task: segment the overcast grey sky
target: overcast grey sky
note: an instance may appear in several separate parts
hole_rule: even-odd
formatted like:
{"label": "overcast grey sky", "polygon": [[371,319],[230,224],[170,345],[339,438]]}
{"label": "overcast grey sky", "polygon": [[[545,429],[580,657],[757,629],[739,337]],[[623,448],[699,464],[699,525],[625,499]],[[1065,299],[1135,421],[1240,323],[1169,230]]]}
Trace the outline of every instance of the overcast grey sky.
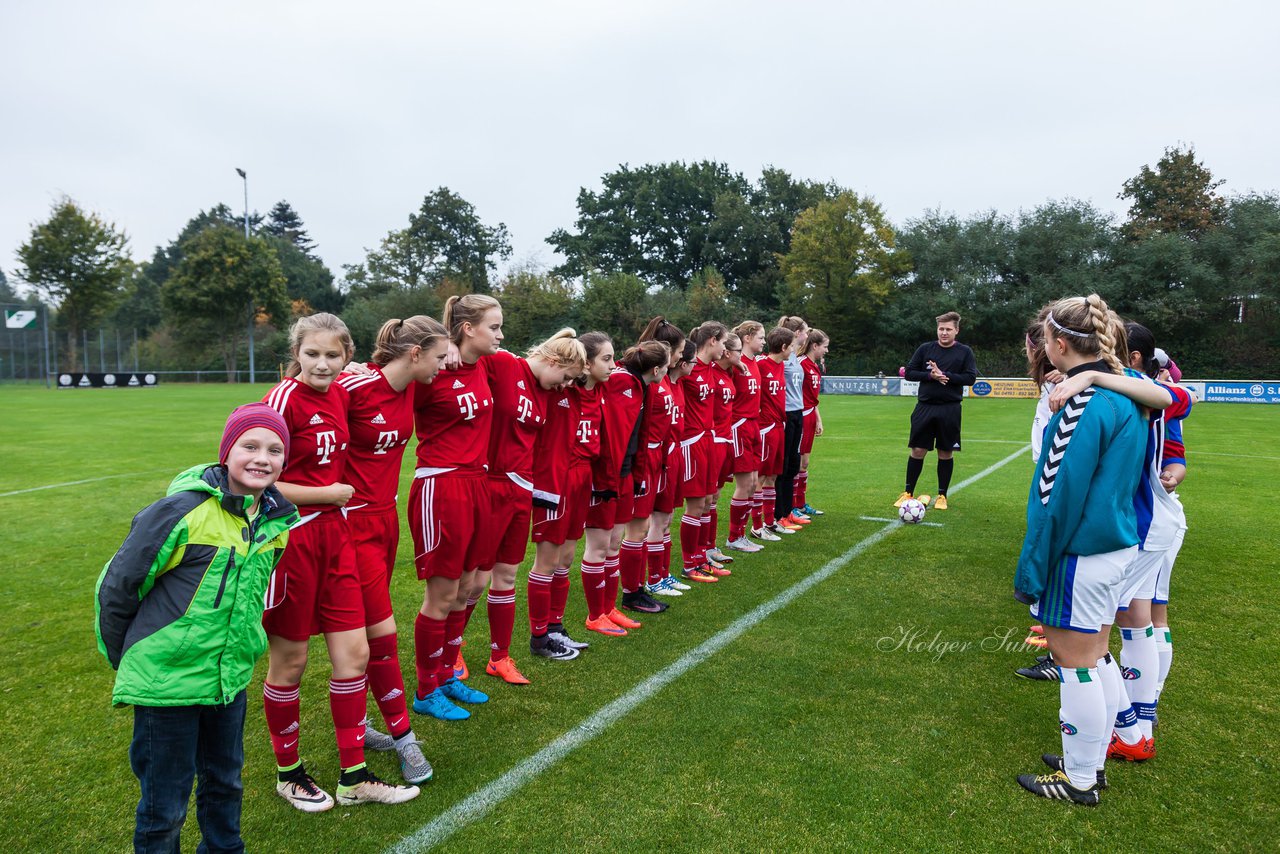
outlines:
{"label": "overcast grey sky", "polygon": [[668,2],[328,2],[4,2],[0,9],[0,158],[0,266],[12,273],[16,248],[63,193],[125,228],[139,261],[174,237],[190,216],[221,201],[240,211],[243,191],[234,167],[247,169],[251,207],[263,211],[283,197],[299,211],[335,274],[408,218],[428,192],[444,184],[474,204],[485,223],[506,222],[517,258],[556,261],[544,237],[574,221],[576,193],[622,163],[716,159],[754,179],[770,163],[804,179],[833,180],[878,199],[896,224],[937,206],[963,215],[992,208],[1008,212],[1071,196],[1120,214],[1119,185],[1172,144],[1191,143],[1228,192],[1280,189],[1277,35],[1280,17],[1277,3],[1093,2]]}

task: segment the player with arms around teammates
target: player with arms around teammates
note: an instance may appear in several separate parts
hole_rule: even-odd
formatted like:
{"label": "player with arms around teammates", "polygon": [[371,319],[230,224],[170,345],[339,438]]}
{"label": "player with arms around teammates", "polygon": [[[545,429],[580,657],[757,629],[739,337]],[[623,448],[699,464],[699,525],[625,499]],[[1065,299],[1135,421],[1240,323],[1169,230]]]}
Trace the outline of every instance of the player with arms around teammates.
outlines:
{"label": "player with arms around teammates", "polygon": [[914,496],[926,455],[937,446],[938,499],[934,504],[936,510],[947,510],[947,495],[954,466],[953,453],[961,449],[961,405],[964,387],[974,384],[978,373],[972,349],[957,341],[960,325],[960,314],[951,311],[937,317],[937,340],[919,345],[905,369],[905,379],[919,383],[918,402],[911,416],[910,451],[906,472],[905,489],[893,506],[898,507],[915,496],[927,506],[929,495]]}
{"label": "player with arms around teammates", "polygon": [[[1132,497],[1140,480],[1147,421],[1133,401],[1108,389],[1092,388],[1072,397],[1050,422],[1028,498],[1027,529],[1014,580],[1015,595],[1042,624],[1060,676],[1059,724],[1063,750],[1061,757],[1047,754],[1041,758],[1055,770],[1051,774],[1018,776],[1018,783],[1035,795],[1087,805],[1099,804],[1100,771],[1105,761],[1111,724],[1107,710],[1117,708],[1125,689],[1107,648],[1108,636],[1139,539]],[[1044,347],[1053,366],[1069,377],[1091,370],[1117,374],[1123,371],[1116,334],[1124,337],[1112,313],[1097,295],[1060,300],[1050,307],[1044,332]]]}

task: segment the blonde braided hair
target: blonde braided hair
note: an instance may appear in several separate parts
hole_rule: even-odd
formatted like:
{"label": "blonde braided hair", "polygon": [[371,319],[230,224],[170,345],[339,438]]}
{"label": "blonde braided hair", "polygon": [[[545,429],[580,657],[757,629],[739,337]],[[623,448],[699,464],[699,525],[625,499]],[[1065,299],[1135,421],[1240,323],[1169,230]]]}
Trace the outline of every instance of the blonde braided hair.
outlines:
{"label": "blonde braided hair", "polygon": [[1105,361],[1115,373],[1123,373],[1123,364],[1117,355],[1117,346],[1123,346],[1123,332],[1116,331],[1123,326],[1118,317],[1097,294],[1091,294],[1087,297],[1073,297],[1063,299],[1049,305],[1046,317],[1046,334],[1064,341],[1075,351],[1085,356],[1093,356]]}

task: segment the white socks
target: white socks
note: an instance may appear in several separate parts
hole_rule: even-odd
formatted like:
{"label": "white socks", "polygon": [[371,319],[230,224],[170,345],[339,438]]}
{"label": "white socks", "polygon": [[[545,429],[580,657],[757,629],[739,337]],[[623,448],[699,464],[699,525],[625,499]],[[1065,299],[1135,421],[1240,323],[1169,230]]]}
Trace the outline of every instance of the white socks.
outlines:
{"label": "white socks", "polygon": [[1097,758],[1104,745],[1109,725],[1105,693],[1098,668],[1072,668],[1059,666],[1063,677],[1060,686],[1060,727],[1062,735],[1064,769],[1072,785],[1079,789],[1088,789],[1096,783]]}

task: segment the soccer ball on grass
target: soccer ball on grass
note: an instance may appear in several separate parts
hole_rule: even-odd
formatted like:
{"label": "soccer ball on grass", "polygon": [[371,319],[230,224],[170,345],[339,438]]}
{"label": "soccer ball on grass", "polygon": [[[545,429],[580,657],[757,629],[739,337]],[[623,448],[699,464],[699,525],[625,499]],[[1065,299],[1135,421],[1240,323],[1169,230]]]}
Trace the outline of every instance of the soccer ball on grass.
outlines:
{"label": "soccer ball on grass", "polygon": [[898,511],[899,516],[902,522],[906,524],[915,524],[920,522],[924,519],[926,511],[925,505],[920,501],[913,498],[904,502]]}

